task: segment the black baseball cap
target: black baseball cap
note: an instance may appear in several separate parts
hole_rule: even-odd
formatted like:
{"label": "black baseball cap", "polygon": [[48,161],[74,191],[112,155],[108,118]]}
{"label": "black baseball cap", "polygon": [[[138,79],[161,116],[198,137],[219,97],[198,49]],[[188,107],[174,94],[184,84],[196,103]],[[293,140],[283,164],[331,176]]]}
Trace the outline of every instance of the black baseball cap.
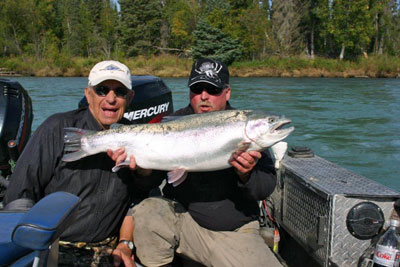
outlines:
{"label": "black baseball cap", "polygon": [[194,62],[192,68],[188,84],[189,87],[197,83],[203,82],[211,84],[219,88],[223,88],[225,84],[229,84],[229,70],[225,64],[217,60],[205,58],[201,58]]}

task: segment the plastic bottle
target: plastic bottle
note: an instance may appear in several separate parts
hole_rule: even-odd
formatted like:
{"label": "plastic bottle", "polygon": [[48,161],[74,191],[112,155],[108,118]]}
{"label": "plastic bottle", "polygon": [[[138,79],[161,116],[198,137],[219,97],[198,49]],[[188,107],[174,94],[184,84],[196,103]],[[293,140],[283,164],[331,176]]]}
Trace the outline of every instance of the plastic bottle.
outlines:
{"label": "plastic bottle", "polygon": [[392,266],[399,267],[400,247],[400,241],[398,233],[398,228],[400,225],[400,221],[392,219],[389,227],[383,235],[382,235],[377,243],[373,259],[374,263],[373,267],[379,267],[383,266],[390,267],[394,267]]}

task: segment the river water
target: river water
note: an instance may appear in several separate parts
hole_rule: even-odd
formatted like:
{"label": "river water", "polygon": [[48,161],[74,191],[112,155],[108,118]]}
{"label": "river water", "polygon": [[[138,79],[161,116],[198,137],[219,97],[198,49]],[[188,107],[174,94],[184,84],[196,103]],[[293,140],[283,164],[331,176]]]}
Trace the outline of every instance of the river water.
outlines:
{"label": "river water", "polygon": [[[284,115],[292,119],[292,124],[296,129],[287,140],[290,146],[308,146],[318,155],[353,171],[399,191],[400,185],[400,79],[369,79],[289,78],[231,78],[231,104],[238,109],[261,109]],[[29,93],[32,99],[34,111],[33,129],[37,128],[43,120],[53,113],[66,111],[76,108],[83,95],[83,89],[87,83],[87,78],[53,78],[15,77]],[[188,99],[187,78],[165,78],[164,80],[172,91],[175,110],[187,105]]]}

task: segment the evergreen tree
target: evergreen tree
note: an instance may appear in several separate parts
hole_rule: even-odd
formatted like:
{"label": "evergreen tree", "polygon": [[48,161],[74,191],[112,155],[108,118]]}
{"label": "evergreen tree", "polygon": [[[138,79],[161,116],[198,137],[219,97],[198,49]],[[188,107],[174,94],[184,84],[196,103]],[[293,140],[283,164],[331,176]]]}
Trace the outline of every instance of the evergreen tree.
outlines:
{"label": "evergreen tree", "polygon": [[[72,41],[80,46],[75,49],[74,55],[86,56],[90,57],[99,55],[99,46],[98,25],[95,20],[86,2],[84,1],[80,1],[77,13],[78,17],[73,19],[78,23],[74,27],[75,34],[72,35]],[[75,39],[79,39],[78,41]]]}
{"label": "evergreen tree", "polygon": [[113,49],[116,44],[117,36],[118,14],[117,10],[115,5],[111,5],[109,0],[103,2],[100,12],[100,16],[98,22],[97,20],[98,25],[99,37],[99,47],[106,59],[111,59],[111,53]]}
{"label": "evergreen tree", "polygon": [[92,20],[95,24],[100,22],[102,14],[103,8],[105,6],[109,6],[110,4],[110,0],[85,0],[85,4],[87,7],[87,9],[92,19]]}
{"label": "evergreen tree", "polygon": [[195,60],[199,58],[206,57],[217,59],[229,65],[236,60],[239,59],[242,53],[241,51],[241,47],[238,41],[230,37],[217,28],[213,27],[207,22],[202,18],[198,23],[196,29],[193,33],[194,39],[194,46],[192,50],[192,55]]}
{"label": "evergreen tree", "polygon": [[[31,38],[27,23],[30,12],[29,7],[33,8],[32,7],[32,1],[28,0],[22,0],[18,2],[11,0],[5,0],[0,2],[0,18],[2,22],[0,26],[1,34],[0,36],[2,40],[1,42],[3,46],[3,53],[7,54],[22,55],[27,47],[31,44]],[[33,20],[32,23],[36,23]]]}
{"label": "evergreen tree", "polygon": [[307,46],[306,50],[307,54],[310,58],[314,58],[315,50],[315,42],[316,36],[318,33],[318,26],[319,22],[317,17],[314,11],[318,2],[318,0],[306,0],[308,1],[304,1],[304,14],[301,19],[300,23],[301,31],[303,34],[307,44]]}
{"label": "evergreen tree", "polygon": [[383,50],[384,39],[385,39],[384,25],[387,20],[385,12],[385,7],[389,1],[387,0],[371,0],[370,3],[371,16],[374,21],[374,36],[373,34],[371,43],[373,47],[372,51],[377,54],[382,54]]}
{"label": "evergreen tree", "polygon": [[207,0],[205,4],[204,10],[203,14],[207,15],[214,11],[216,9],[224,10],[229,12],[230,6],[229,0]]}
{"label": "evergreen tree", "polygon": [[325,55],[332,56],[336,57],[338,52],[336,46],[333,35],[331,33],[330,29],[331,27],[333,14],[332,9],[332,0],[319,0],[316,5],[317,6],[313,9],[313,13],[314,13],[318,22],[317,26],[318,30],[318,36],[315,40],[315,43],[318,48],[318,50],[321,55]]}
{"label": "evergreen tree", "polygon": [[400,36],[399,13],[400,2],[395,0],[375,0],[371,2],[372,8],[372,12],[375,19],[375,33],[373,39],[373,46],[372,51],[380,55],[384,54],[385,52],[392,55],[400,55]]}
{"label": "evergreen tree", "polygon": [[254,3],[259,1],[249,0],[229,0],[230,4],[233,10],[234,9],[247,9],[251,7]]}
{"label": "evergreen tree", "polygon": [[139,54],[151,54],[156,52],[156,48],[160,43],[160,29],[162,16],[161,9],[161,4],[159,0],[120,0],[121,16],[121,30],[120,28],[122,43],[125,47],[128,56],[135,56]]}
{"label": "evergreen tree", "polygon": [[400,56],[400,1],[396,0],[390,0],[385,9],[385,14],[387,14],[386,18],[387,23],[384,25],[385,29],[384,29],[386,38],[384,40],[384,45],[386,48],[386,52],[392,55],[396,56]]}
{"label": "evergreen tree", "polygon": [[85,3],[81,0],[72,0],[68,1],[62,1],[63,25],[63,52],[70,56],[89,55],[89,48],[87,47],[90,36],[90,29],[92,29],[89,17],[90,15],[88,11]]}
{"label": "evergreen tree", "polygon": [[[229,63],[240,57],[253,60],[278,53],[282,55],[297,55],[305,51],[311,57],[316,53],[327,56],[354,58],[363,53],[374,53],[378,55],[400,55],[400,31],[399,0],[119,0],[121,12],[116,11],[115,0],[0,0],[0,56],[35,56],[39,61],[45,56],[62,62],[73,56],[81,56],[110,58],[117,49],[127,56],[142,55],[150,55],[160,52],[186,53],[192,48],[194,57],[207,56],[215,57]],[[198,22],[201,16],[205,21]]]}

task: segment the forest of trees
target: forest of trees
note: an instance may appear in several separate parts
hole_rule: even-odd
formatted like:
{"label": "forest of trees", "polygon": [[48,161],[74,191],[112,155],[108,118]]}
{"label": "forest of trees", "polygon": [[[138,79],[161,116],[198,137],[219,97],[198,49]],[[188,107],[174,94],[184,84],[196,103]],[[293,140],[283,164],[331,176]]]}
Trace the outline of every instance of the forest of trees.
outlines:
{"label": "forest of trees", "polygon": [[109,58],[132,57],[140,55],[171,54],[179,56],[197,58],[204,55],[216,57],[228,63],[239,60],[258,60],[272,56],[281,57],[303,55],[312,58],[316,55],[320,57],[354,59],[363,55],[381,55],[400,56],[400,0],[202,0],[120,0],[118,9],[115,1],[105,0],[0,0],[0,57],[24,56],[34,57],[40,60],[48,58],[55,60],[72,57],[96,57]]}

